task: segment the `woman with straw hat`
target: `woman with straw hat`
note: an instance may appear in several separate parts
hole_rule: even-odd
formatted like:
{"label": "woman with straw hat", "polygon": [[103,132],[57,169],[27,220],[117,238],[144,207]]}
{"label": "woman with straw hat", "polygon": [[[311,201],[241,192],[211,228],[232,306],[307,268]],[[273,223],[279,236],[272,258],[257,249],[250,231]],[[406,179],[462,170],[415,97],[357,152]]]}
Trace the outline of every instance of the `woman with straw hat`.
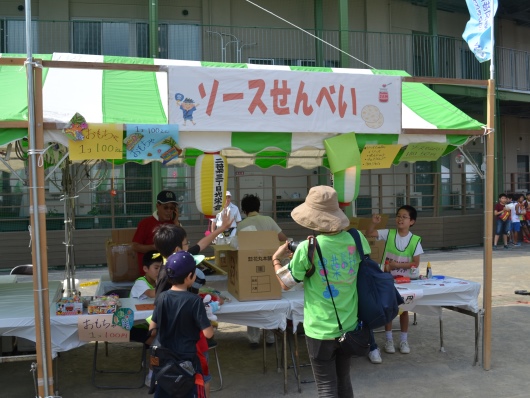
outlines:
{"label": "woman with straw hat", "polygon": [[[304,283],[304,326],[308,351],[317,387],[319,398],[328,397],[350,398],[354,396],[350,376],[350,356],[341,351],[337,339],[341,334],[338,327],[337,316],[340,320],[344,330],[354,330],[358,323],[357,313],[358,301],[356,283],[360,257],[356,249],[354,239],[349,233],[344,231],[349,225],[349,220],[339,207],[336,190],[327,186],[315,186],[309,192],[304,203],[295,208],[291,213],[293,220],[301,226],[318,232],[316,240],[321,250],[324,264],[319,260],[318,254],[314,253],[315,272],[311,272],[312,266],[308,253],[308,241],[301,242],[297,247],[288,266],[282,267],[281,260],[291,255],[287,243],[281,246],[273,256],[273,263],[280,283],[286,291],[300,281]],[[370,247],[365,238],[361,235],[364,252],[370,254]],[[329,282],[329,289],[326,280],[326,275]]]}

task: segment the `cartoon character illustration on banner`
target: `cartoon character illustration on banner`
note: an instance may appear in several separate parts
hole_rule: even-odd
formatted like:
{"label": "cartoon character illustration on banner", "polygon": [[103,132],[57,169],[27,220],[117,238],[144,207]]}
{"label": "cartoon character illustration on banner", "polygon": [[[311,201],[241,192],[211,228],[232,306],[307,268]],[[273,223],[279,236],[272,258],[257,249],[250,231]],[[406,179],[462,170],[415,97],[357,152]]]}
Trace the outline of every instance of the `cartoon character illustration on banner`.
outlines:
{"label": "cartoon character illustration on banner", "polygon": [[175,98],[177,106],[182,110],[183,116],[183,121],[184,119],[183,125],[185,126],[187,121],[191,121],[194,126],[196,124],[193,118],[193,114],[199,104],[200,103],[195,103],[194,99],[188,98],[184,98],[184,95],[180,93],[176,93]]}
{"label": "cartoon character illustration on banner", "polygon": [[78,113],[74,113],[76,114],[71,118],[70,123],[63,131],[67,136],[70,139],[74,141],[80,141],[84,140],[83,130],[84,131],[88,129],[88,125],[85,118]]}

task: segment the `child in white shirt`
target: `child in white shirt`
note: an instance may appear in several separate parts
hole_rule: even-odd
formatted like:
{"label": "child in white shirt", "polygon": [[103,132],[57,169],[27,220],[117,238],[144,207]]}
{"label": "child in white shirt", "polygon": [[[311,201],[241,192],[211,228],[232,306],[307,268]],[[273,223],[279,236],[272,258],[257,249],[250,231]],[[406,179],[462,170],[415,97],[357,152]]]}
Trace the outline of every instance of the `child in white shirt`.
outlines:
{"label": "child in white shirt", "polygon": [[150,251],[145,253],[143,259],[143,269],[146,274],[136,280],[131,290],[130,297],[140,299],[155,298],[155,287],[161,265],[162,267],[163,258],[159,252],[155,251]]}

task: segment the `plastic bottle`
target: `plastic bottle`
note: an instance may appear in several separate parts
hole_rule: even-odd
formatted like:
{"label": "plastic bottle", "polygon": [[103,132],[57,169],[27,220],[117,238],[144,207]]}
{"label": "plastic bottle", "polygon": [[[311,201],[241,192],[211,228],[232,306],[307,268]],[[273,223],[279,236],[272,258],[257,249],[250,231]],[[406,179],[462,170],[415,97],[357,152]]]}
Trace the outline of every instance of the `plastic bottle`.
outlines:
{"label": "plastic bottle", "polygon": [[427,265],[426,278],[428,279],[432,279],[432,270],[430,262],[428,262]]}

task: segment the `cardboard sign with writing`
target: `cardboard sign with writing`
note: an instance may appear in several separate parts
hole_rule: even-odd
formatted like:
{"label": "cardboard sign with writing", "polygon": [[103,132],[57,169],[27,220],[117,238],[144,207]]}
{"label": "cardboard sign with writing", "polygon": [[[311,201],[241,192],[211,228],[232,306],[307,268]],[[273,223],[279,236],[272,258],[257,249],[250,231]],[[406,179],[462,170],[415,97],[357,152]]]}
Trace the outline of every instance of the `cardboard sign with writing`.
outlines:
{"label": "cardboard sign with writing", "polygon": [[70,159],[75,160],[108,159],[123,159],[123,124],[103,124],[91,123],[82,133],[85,139],[77,141],[73,141],[69,143]]}
{"label": "cardboard sign with writing", "polygon": [[99,315],[84,315],[78,317],[78,333],[80,341],[97,341],[120,342],[128,342],[130,339],[130,332],[117,325],[113,325],[112,319],[114,314],[101,314]]}
{"label": "cardboard sign with writing", "polygon": [[361,154],[361,162],[363,170],[369,169],[373,169],[390,168],[394,159],[402,146],[400,145],[366,145],[363,150]]}
{"label": "cardboard sign with writing", "polygon": [[408,145],[400,159],[400,161],[406,161],[410,162],[421,161],[434,161],[441,157],[447,148],[447,144],[441,143],[415,143]]}

